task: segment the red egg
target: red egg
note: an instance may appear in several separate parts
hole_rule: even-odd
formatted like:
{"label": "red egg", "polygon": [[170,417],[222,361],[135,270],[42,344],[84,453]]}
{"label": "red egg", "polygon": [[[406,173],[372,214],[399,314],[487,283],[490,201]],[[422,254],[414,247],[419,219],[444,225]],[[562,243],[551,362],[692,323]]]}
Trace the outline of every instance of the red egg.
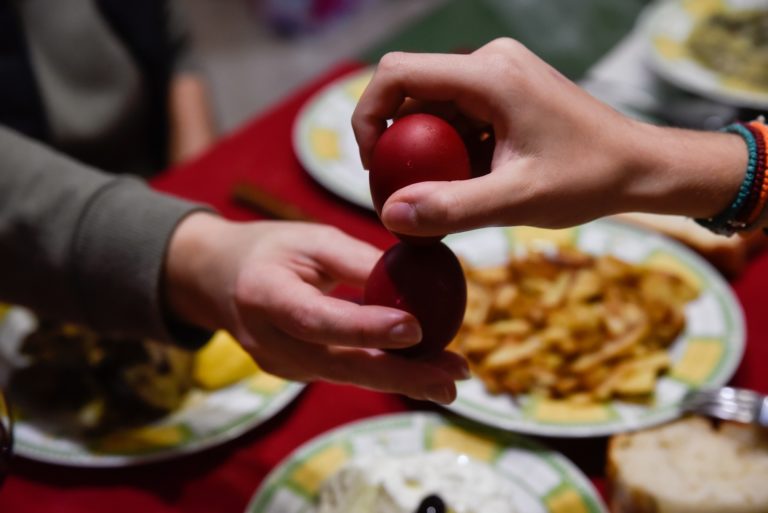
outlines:
{"label": "red egg", "polygon": [[460,135],[450,124],[441,118],[429,114],[417,113],[398,119],[382,134],[374,148],[370,165],[369,183],[375,209],[380,216],[383,206],[392,193],[410,184],[426,181],[448,181],[468,179],[472,177],[469,155]]}
{"label": "red egg", "polygon": [[461,326],[466,306],[467,289],[463,271],[457,258],[449,248],[440,242],[426,246],[405,244],[400,242],[388,249],[376,264],[367,281],[364,292],[364,304],[369,305],[380,305],[407,311],[416,317],[420,323],[423,335],[422,340],[416,345],[391,351],[407,356],[430,356],[441,352],[455,336]]}

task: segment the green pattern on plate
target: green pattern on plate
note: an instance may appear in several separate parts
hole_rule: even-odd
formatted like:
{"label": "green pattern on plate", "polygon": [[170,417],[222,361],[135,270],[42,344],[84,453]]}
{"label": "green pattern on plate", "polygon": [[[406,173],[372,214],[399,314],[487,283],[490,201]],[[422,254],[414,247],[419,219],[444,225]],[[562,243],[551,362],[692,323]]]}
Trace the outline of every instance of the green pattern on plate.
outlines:
{"label": "green pattern on plate", "polygon": [[[66,438],[50,433],[20,418],[15,427],[16,454],[35,460],[62,465],[90,467],[120,467],[173,458],[180,455],[199,451],[232,440],[269,419],[295,398],[303,388],[302,384],[286,382],[281,386],[261,391],[253,388],[250,377],[228,387],[212,391],[193,390],[181,408],[153,424],[96,440]],[[12,347],[36,326],[35,317],[25,309],[13,307],[0,322],[0,344],[7,344]]]}
{"label": "green pattern on plate", "polygon": [[[700,296],[686,307],[686,330],[672,346],[670,352],[674,364],[681,360],[690,346],[703,339],[717,341],[723,350],[715,359],[709,351],[711,372],[703,373],[697,385],[718,386],[726,383],[734,373],[742,357],[745,343],[743,313],[727,282],[706,261],[686,247],[663,236],[630,225],[602,219],[573,229],[552,233],[532,228],[490,228],[449,236],[444,241],[458,254],[475,266],[492,266],[507,262],[511,253],[525,250],[518,245],[522,241],[539,246],[552,246],[572,240],[579,249],[592,254],[611,254],[629,262],[642,263],[662,260],[667,265],[678,266],[700,282]],[[541,406],[551,406],[527,396],[516,398],[488,393],[478,378],[458,383],[458,398],[448,409],[471,419],[504,429],[546,436],[571,437],[602,436],[657,424],[679,416],[679,401],[692,383],[676,378],[673,374],[659,379],[652,404],[645,406],[612,400],[607,406],[606,417],[589,421],[575,412],[571,418],[561,409],[549,407],[542,420]]]}
{"label": "green pattern on plate", "polygon": [[[515,494],[519,511],[548,513],[560,513],[567,510],[557,509],[558,503],[551,502],[553,497],[565,496],[566,504],[575,505],[588,513],[603,513],[607,512],[591,484],[577,468],[562,456],[522,436],[475,424],[462,419],[450,420],[436,414],[418,413],[408,413],[371,418],[344,426],[323,435],[299,448],[269,474],[246,508],[246,513],[309,513],[313,510],[317,496],[315,486],[319,478],[326,479],[338,468],[340,457],[332,454],[349,456],[368,454],[372,450],[383,450],[386,454],[401,455],[433,450],[435,440],[440,440],[439,448],[449,447],[457,452],[471,455],[477,451],[478,443],[487,447],[488,458],[484,461],[509,482]],[[293,477],[297,469],[312,468],[309,489],[299,487]]]}

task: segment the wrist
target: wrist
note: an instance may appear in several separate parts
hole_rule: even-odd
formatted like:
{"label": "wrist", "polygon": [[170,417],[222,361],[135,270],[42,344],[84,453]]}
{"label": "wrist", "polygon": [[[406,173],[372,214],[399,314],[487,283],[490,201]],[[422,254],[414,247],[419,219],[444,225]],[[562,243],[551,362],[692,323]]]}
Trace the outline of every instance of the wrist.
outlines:
{"label": "wrist", "polygon": [[630,178],[628,206],[634,211],[684,215],[696,218],[704,218],[714,216],[728,206],[736,195],[744,178],[748,155],[746,147],[739,136],[717,132],[704,132],[662,127],[638,123],[624,166]]}
{"label": "wrist", "polygon": [[166,256],[163,284],[163,295],[167,309],[177,319],[183,322],[211,330],[222,327],[221,300],[215,296],[214,291],[223,289],[223,277],[218,275],[220,258],[215,234],[221,233],[222,229],[228,228],[228,222],[209,212],[195,212],[186,217],[179,223],[170,240]]}

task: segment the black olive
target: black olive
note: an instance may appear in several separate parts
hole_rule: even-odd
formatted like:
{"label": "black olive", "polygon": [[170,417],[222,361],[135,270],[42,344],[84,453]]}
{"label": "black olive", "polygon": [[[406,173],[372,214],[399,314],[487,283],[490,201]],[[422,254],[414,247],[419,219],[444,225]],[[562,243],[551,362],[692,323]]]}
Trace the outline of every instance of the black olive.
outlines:
{"label": "black olive", "polygon": [[444,503],[440,497],[436,495],[430,495],[425,498],[421,503],[415,513],[446,513],[446,507]]}

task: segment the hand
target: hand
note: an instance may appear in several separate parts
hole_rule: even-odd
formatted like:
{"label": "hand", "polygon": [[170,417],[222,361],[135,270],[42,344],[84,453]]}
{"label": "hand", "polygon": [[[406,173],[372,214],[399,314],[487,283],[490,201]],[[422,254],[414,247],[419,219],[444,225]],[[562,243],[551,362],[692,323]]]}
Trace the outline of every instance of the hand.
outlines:
{"label": "hand", "polygon": [[412,360],[387,353],[381,349],[405,347],[420,341],[421,333],[417,320],[405,311],[376,306],[362,306],[324,294],[339,282],[362,286],[379,256],[380,251],[331,227],[304,223],[274,222],[232,223],[206,213],[195,213],[184,220],[174,234],[166,261],[166,297],[171,309],[184,320],[213,329],[223,328],[232,333],[265,371],[291,380],[308,381],[319,379],[402,393],[411,397],[443,403],[451,402],[456,394],[454,380],[468,376],[466,362],[456,354],[446,352],[431,360]]}
{"label": "hand", "polygon": [[391,196],[383,208],[382,220],[389,229],[402,234],[428,236],[492,225],[530,225],[546,227],[568,226],[620,211],[643,211],[708,217],[722,210],[734,198],[746,168],[746,150],[738,136],[661,128],[633,121],[593,98],[515,40],[499,38],[469,55],[391,53],[383,57],[351,120],[366,168],[373,148],[388,119],[416,110],[430,111],[463,126],[470,123],[493,126],[496,144],[489,174],[462,182],[424,182],[405,187]]}

